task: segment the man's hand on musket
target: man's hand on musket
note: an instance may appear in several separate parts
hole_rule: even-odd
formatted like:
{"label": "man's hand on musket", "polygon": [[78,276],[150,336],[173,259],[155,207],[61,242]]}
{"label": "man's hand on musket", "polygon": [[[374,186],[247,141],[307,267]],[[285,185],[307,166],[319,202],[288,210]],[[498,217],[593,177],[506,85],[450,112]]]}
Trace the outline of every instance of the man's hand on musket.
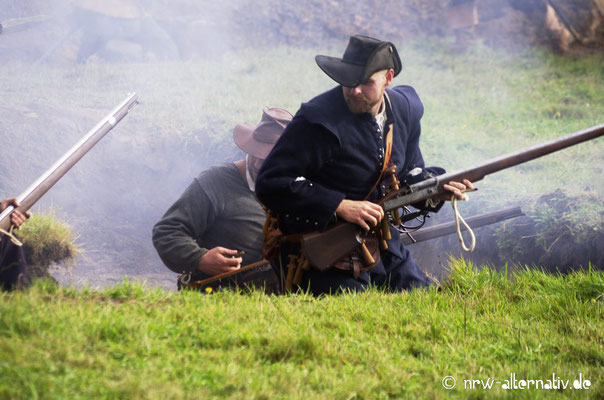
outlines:
{"label": "man's hand on musket", "polygon": [[336,215],[344,220],[358,225],[367,231],[370,231],[370,225],[374,227],[377,226],[384,216],[383,208],[378,204],[368,201],[359,201],[344,199],[340,204],[336,210]]}
{"label": "man's hand on musket", "polygon": [[[450,181],[448,184],[444,184],[443,187],[444,189],[449,191],[456,196],[458,200],[465,200],[466,196],[464,192],[473,190],[475,189],[473,185],[469,180],[465,179],[463,183],[454,181]],[[441,200],[447,201],[451,200],[451,193],[445,193],[437,197]]]}
{"label": "man's hand on musket", "polygon": [[215,275],[239,269],[243,261],[242,257],[235,257],[240,253],[236,250],[233,250],[218,246],[211,249],[200,258],[197,266],[198,270],[210,275]]}
{"label": "man's hand on musket", "polygon": [[[24,214],[19,211],[15,210],[11,215],[11,222],[18,230],[22,224],[30,217],[31,217],[31,213],[29,211]],[[20,205],[17,200],[17,198],[11,198],[3,200],[0,204],[0,212],[4,211],[9,205],[11,205],[16,208]]]}

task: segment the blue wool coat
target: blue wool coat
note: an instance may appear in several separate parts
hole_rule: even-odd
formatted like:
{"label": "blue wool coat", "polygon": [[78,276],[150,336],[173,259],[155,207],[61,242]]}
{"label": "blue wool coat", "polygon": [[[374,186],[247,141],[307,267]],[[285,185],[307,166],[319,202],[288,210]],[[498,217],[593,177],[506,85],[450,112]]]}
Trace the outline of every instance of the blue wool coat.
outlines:
{"label": "blue wool coat", "polygon": [[[407,178],[408,171],[418,167],[424,171],[413,179],[411,183],[424,179],[430,174],[438,175],[445,172],[439,167],[426,168],[419,146],[421,129],[420,120],[423,114],[423,106],[414,89],[409,86],[400,86],[386,90],[390,101],[386,101],[386,126],[382,135],[374,118],[370,113],[354,114],[349,111],[340,85],[303,104],[263,164],[256,182],[256,193],[260,201],[279,216],[281,229],[284,234],[323,230],[334,221],[335,210],[343,199],[364,200],[378,178],[384,161],[383,151],[386,133],[389,125],[393,125],[393,143],[391,159],[396,166],[402,182],[412,180]],[[398,231],[391,227],[392,239],[388,244],[391,255],[382,254],[383,260],[395,255],[403,264],[409,257],[407,250],[403,248]],[[374,201],[384,194],[388,182],[384,182],[379,189],[367,198]]]}

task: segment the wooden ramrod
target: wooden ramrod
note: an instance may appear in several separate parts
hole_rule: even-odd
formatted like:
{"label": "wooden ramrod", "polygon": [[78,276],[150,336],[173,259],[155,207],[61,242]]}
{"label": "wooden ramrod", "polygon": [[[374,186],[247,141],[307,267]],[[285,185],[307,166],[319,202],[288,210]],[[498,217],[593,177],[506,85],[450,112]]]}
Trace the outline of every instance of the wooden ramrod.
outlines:
{"label": "wooden ramrod", "polygon": [[[466,179],[475,182],[482,180],[485,176],[526,162],[604,135],[604,123],[596,126],[570,134],[566,136],[505,155],[493,159],[484,163],[465,169],[451,172],[427,179],[418,183],[403,187],[388,194],[378,202],[383,208],[386,213],[400,208],[418,203],[447,192],[442,186],[451,181],[462,181]],[[323,271],[328,269],[336,262],[361,246],[363,242],[362,238],[364,234],[358,225],[346,222],[340,222],[322,232],[311,232],[303,235],[301,243],[304,255],[314,268]]]}

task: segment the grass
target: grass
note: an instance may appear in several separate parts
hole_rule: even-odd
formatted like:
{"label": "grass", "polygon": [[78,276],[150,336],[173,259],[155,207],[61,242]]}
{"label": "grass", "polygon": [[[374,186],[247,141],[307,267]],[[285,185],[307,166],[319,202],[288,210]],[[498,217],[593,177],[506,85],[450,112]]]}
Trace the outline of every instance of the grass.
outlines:
{"label": "grass", "polygon": [[68,267],[73,264],[77,255],[80,251],[75,243],[76,238],[71,228],[65,223],[56,218],[54,213],[43,215],[33,215],[18,233],[21,238],[25,247],[25,253],[28,264],[46,268],[55,263]]}
{"label": "grass", "polygon": [[[362,399],[373,398],[547,398],[553,395],[571,398],[600,398],[604,393],[604,359],[602,348],[604,285],[604,272],[591,270],[564,275],[552,275],[534,270],[507,271],[479,270],[462,260],[453,263],[450,277],[441,288],[393,295],[375,290],[366,293],[316,298],[304,294],[275,297],[255,292],[244,296],[230,291],[209,295],[193,292],[174,293],[129,282],[102,290],[60,288],[42,281],[28,291],[0,295],[0,398],[122,398],[126,399],[215,398],[256,399],[289,398]],[[563,380],[590,379],[590,390],[504,390],[496,384],[493,389],[464,389],[464,379],[508,379],[513,372],[520,379],[551,379],[553,373]],[[457,387],[445,390],[440,381],[448,375],[457,378]]]}
{"label": "grass", "polygon": [[[546,398],[560,395],[571,398],[604,398],[604,353],[602,349],[604,273],[592,270],[554,276],[534,270],[511,271],[479,270],[463,260],[456,263],[442,289],[391,295],[377,291],[318,299],[303,295],[271,297],[256,292],[245,296],[230,291],[209,296],[152,289],[127,281],[100,291],[85,288],[81,290],[41,282],[26,292],[0,293],[0,398],[138,399],[201,398],[269,399],[290,398],[359,399],[364,398]],[[0,120],[5,140],[13,145],[0,151],[7,166],[7,178],[0,182],[6,192],[16,192],[25,185],[10,173],[12,165],[27,167],[56,144],[53,132],[66,127],[83,133],[129,92],[138,91],[140,104],[120,126],[119,140],[135,144],[125,148],[144,149],[169,142],[199,150],[206,166],[223,160],[234,153],[230,130],[241,121],[257,122],[263,105],[273,105],[295,111],[301,102],[334,85],[313,63],[314,54],[341,54],[345,43],[328,43],[321,49],[274,48],[222,54],[218,59],[149,64],[92,62],[86,65],[34,65],[12,62],[2,66],[0,106],[19,116],[19,121]],[[604,122],[604,54],[561,57],[543,52],[509,53],[477,45],[464,54],[453,54],[444,42],[402,43],[403,71],[394,83],[414,85],[424,103],[422,150],[427,163],[452,170]],[[536,197],[560,188],[569,196],[586,198],[585,204],[576,203],[566,221],[595,228],[602,224],[602,138],[484,179],[462,213],[489,211],[517,202],[530,211]],[[590,390],[472,390],[463,388],[464,379],[505,379],[513,373],[520,379],[548,379],[553,375],[572,381],[581,375],[593,382]],[[128,204],[137,204],[136,215],[160,215],[165,210],[143,209],[155,196],[146,194],[148,188],[128,185]],[[82,229],[96,229],[100,217],[111,215],[118,201],[109,196],[96,196],[93,206],[109,197],[107,209],[87,211]],[[63,122],[48,121],[48,132],[34,129],[39,108],[62,111]],[[157,157],[141,151],[132,162],[153,168]],[[445,376],[455,376],[458,386],[446,391],[440,383]],[[544,225],[553,219],[550,211],[534,210]],[[135,226],[137,238],[147,241],[146,230]],[[92,178],[90,192],[101,184]]]}

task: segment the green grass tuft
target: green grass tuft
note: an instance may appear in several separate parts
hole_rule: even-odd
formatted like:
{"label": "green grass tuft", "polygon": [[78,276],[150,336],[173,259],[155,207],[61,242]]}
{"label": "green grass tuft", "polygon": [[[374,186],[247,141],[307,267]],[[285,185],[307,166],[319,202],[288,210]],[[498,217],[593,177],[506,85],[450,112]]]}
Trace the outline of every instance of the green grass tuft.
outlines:
{"label": "green grass tuft", "polygon": [[53,212],[43,215],[39,215],[35,214],[24,224],[19,232],[21,238],[24,245],[25,256],[28,264],[46,269],[52,264],[59,264],[67,268],[73,265],[75,258],[80,252],[77,245],[75,244],[76,238],[73,232],[69,226],[63,222],[57,219]]}

